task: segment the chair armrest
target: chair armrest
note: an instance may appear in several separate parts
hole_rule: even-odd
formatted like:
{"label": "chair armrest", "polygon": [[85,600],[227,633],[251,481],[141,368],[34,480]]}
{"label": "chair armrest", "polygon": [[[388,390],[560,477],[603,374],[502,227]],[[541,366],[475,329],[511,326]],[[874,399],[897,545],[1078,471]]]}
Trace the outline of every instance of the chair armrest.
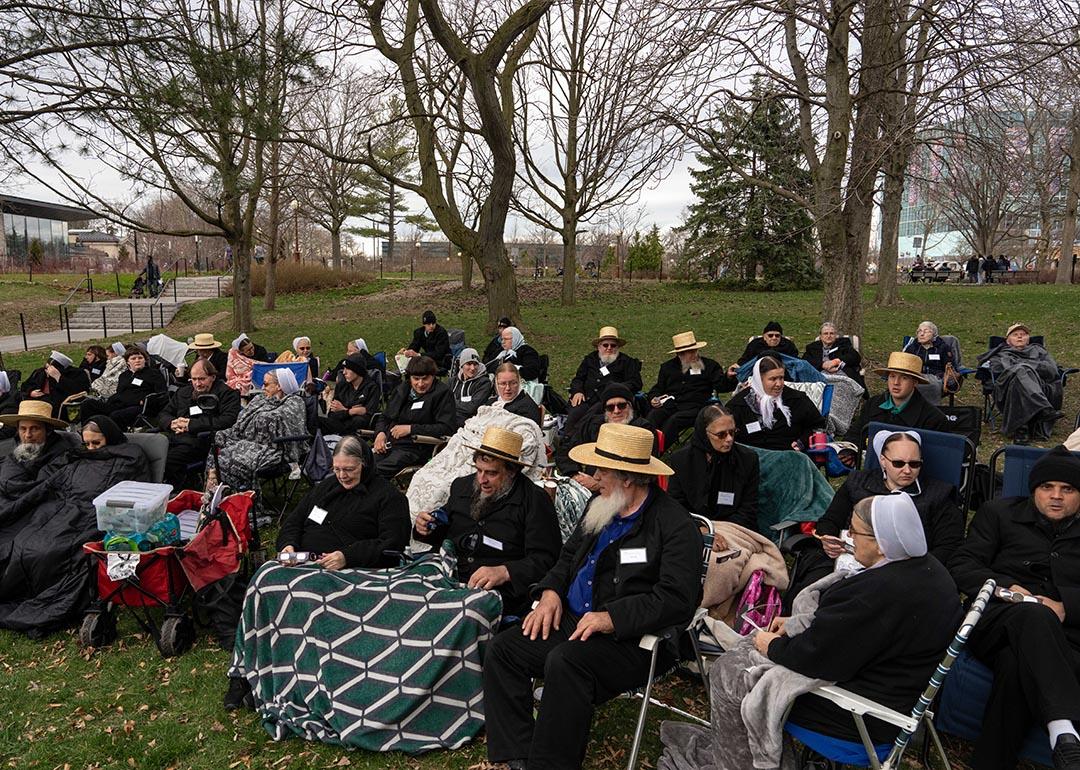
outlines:
{"label": "chair armrest", "polygon": [[918,726],[918,721],[909,715],[902,714],[835,685],[827,685],[812,691],[812,693],[832,702],[841,708],[852,713],[864,716],[868,715],[886,722],[899,728],[914,732]]}
{"label": "chair armrest", "polygon": [[654,651],[660,643],[661,641],[660,637],[652,634],[647,634],[642,636],[639,642],[639,647],[650,652]]}
{"label": "chair armrest", "polygon": [[411,436],[414,443],[427,445],[440,446],[448,442],[449,438],[447,437],[434,437],[422,435]]}

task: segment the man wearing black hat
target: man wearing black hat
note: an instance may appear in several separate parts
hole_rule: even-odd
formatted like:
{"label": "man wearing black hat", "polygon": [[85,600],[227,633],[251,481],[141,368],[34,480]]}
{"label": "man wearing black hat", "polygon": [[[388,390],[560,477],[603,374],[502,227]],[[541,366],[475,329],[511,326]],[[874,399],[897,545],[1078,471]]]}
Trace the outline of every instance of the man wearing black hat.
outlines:
{"label": "man wearing black hat", "polygon": [[51,405],[53,417],[60,417],[60,407],[64,400],[73,395],[85,392],[90,389],[90,380],[87,372],[75,365],[71,358],[53,349],[43,367],[37,369],[22,383],[21,389],[24,398],[45,401]]}
{"label": "man wearing black hat", "polygon": [[369,427],[381,401],[381,388],[375,378],[369,377],[364,356],[360,352],[348,355],[342,362],[341,377],[337,382],[326,416],[319,416],[320,429],[326,434],[347,435]]}
{"label": "man wearing black hat", "polygon": [[999,588],[1037,601],[991,601],[967,643],[973,655],[994,670],[994,683],[975,750],[973,768],[980,770],[1013,768],[1027,730],[1034,724],[1047,727],[1057,770],[1080,770],[1080,603],[1080,458],[1059,445],[1034,464],[1029,477],[1030,498],[1019,497],[993,500],[983,505],[975,516],[965,542],[950,560],[950,569],[960,590],[974,597],[986,579],[994,578]]}
{"label": "man wearing black hat", "polygon": [[765,326],[761,335],[752,339],[747,345],[737,362],[739,366],[755,359],[765,353],[780,354],[798,358],[799,353],[792,340],[784,336],[781,324],[775,321],[769,321]]}
{"label": "man wearing black hat", "polygon": [[410,345],[398,352],[409,358],[425,355],[435,361],[441,373],[447,372],[451,364],[451,346],[448,332],[439,324],[433,311],[425,310],[422,316],[422,326],[414,330]]}
{"label": "man wearing black hat", "polygon": [[509,317],[501,317],[498,321],[496,329],[496,333],[485,349],[481,361],[486,362],[494,360],[503,350],[502,339],[502,331],[507,328],[514,325]]}

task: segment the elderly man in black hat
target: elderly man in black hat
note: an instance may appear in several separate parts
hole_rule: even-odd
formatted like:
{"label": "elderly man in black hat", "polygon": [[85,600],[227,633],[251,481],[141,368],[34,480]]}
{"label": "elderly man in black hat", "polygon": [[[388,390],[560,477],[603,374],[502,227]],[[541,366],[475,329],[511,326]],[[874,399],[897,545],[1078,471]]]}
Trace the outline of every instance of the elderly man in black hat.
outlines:
{"label": "elderly man in black hat", "polygon": [[414,330],[410,344],[399,351],[399,355],[405,355],[408,359],[424,355],[435,361],[441,373],[445,373],[449,370],[451,363],[451,346],[448,331],[437,323],[436,315],[430,310],[425,310],[422,316],[422,325]]}
{"label": "elderly man in black hat", "polygon": [[[655,477],[670,475],[672,469],[651,455],[653,436],[648,430],[620,424],[604,424],[595,443],[575,447],[570,457],[583,465],[595,467],[600,488],[552,570],[532,589],[537,602],[520,627],[506,629],[493,640],[484,658],[484,696],[489,759],[518,769],[581,768],[595,706],[646,683],[651,654],[639,646],[641,636],[688,624],[700,598],[701,537],[685,509],[659,488]],[[544,679],[543,696],[534,718],[532,680],[541,675]],[[664,668],[675,659],[675,650],[663,649],[659,665]]]}
{"label": "elderly man in black hat", "polygon": [[747,345],[737,362],[740,366],[766,353],[780,354],[798,358],[799,354],[797,348],[790,338],[784,336],[781,324],[776,321],[769,321],[765,326],[761,335],[752,339]]}
{"label": "elderly man in black hat", "polygon": [[503,617],[523,616],[528,609],[530,588],[542,578],[554,564],[561,547],[561,539],[553,502],[547,493],[522,473],[521,448],[524,440],[518,433],[496,426],[487,427],[479,446],[465,445],[473,451],[474,473],[456,479],[451,486],[448,500],[438,512],[418,512],[414,525],[414,539],[437,546],[447,539],[455,545],[458,579],[470,587],[497,591],[503,597]]}
{"label": "elderly man in black hat", "polygon": [[341,363],[341,377],[336,384],[326,416],[319,416],[320,429],[326,434],[347,435],[370,427],[373,417],[378,410],[382,394],[378,381],[368,375],[366,358],[358,352],[348,355]]}
{"label": "elderly man in black hat", "polygon": [[961,592],[974,597],[986,579],[995,578],[1001,599],[988,605],[968,642],[968,649],[994,671],[994,682],[974,754],[974,770],[1015,768],[1017,754],[1032,723],[1047,727],[1057,770],[1080,770],[1080,580],[1080,458],[1059,445],[1039,459],[1032,468],[1028,481],[1031,496],[991,500],[976,513],[965,541],[950,561],[950,569]]}
{"label": "elderly man in black hat", "polygon": [[570,396],[569,409],[562,433],[567,436],[573,435],[578,422],[597,402],[601,393],[609,384],[618,383],[624,384],[635,394],[642,389],[641,361],[625,354],[621,350],[628,342],[619,336],[618,328],[611,326],[603,326],[592,343],[594,350],[584,357],[569,387]]}
{"label": "elderly man in black hat", "polygon": [[[874,372],[887,379],[887,392],[870,397],[864,404],[857,419],[853,420],[845,440],[860,446],[866,426],[873,421],[905,428],[919,428],[945,432],[949,431],[949,422],[943,413],[923,397],[917,386],[928,382],[922,372],[923,364],[922,359],[910,353],[894,352],[889,355],[886,367],[875,368]],[[841,456],[843,460],[853,462],[854,458]]]}
{"label": "elderly man in black hat", "polygon": [[22,384],[21,389],[24,398],[43,401],[50,404],[53,417],[59,417],[61,404],[69,397],[90,390],[90,380],[86,371],[76,366],[71,358],[58,351],[53,350],[43,366],[35,370]]}
{"label": "elderly man in black hat", "polygon": [[[51,406],[46,402],[38,400],[25,400],[20,403],[18,413],[0,415],[0,425],[16,427],[15,446],[11,454],[0,462],[0,518],[23,495],[40,482],[47,480],[55,471],[67,463],[67,451],[80,448],[81,442],[77,435],[63,430],[68,424],[53,417]],[[0,535],[6,529],[0,526]]]}
{"label": "elderly man in black hat", "polygon": [[664,450],[673,446],[682,430],[693,425],[698,413],[717,392],[732,392],[737,384],[735,373],[738,367],[733,364],[726,373],[721,365],[712,359],[701,356],[699,350],[707,346],[706,341],[697,341],[694,332],[689,331],[672,336],[673,350],[668,352],[674,356],[660,366],[656,383],[648,393],[652,410],[646,415],[651,425],[664,433]]}

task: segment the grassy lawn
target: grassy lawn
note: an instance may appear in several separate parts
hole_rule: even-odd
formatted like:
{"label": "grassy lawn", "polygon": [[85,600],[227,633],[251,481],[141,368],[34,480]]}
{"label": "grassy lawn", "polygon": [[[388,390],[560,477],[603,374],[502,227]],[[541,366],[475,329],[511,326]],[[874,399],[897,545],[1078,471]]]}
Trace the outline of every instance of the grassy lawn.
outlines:
{"label": "grassy lawn", "polygon": [[[484,759],[480,742],[453,753],[439,752],[419,758],[358,753],[294,740],[273,744],[250,713],[228,715],[220,706],[229,656],[202,638],[188,654],[166,662],[129,619],[121,625],[121,642],[93,654],[79,649],[73,631],[39,642],[0,632],[0,664],[9,683],[0,693],[0,760],[12,767],[283,768],[335,767],[390,768],[469,768]],[[735,360],[748,338],[774,317],[801,348],[818,333],[821,293],[750,294],[718,291],[705,286],[679,284],[584,282],[576,308],[558,306],[558,282],[522,280],[523,330],[528,341],[552,359],[551,380],[563,389],[601,324],[614,324],[630,342],[627,352],[643,359],[647,388],[670,347],[670,335],[690,328],[710,344],[703,352],[726,364]],[[395,351],[408,340],[424,308],[433,308],[443,326],[464,328],[470,345],[482,350],[487,342],[485,301],[480,289],[464,292],[452,282],[387,279],[314,294],[280,296],[275,312],[257,312],[259,327],[251,336],[274,351],[284,349],[298,333],[309,335],[325,366],[338,360],[348,339],[363,336],[372,350]],[[966,363],[971,364],[991,333],[999,334],[1014,320],[1030,321],[1036,334],[1045,333],[1059,364],[1080,364],[1080,287],[1024,286],[904,286],[905,305],[887,309],[868,306],[862,346],[868,365],[879,364],[921,320],[930,319],[962,341]],[[624,767],[637,703],[619,700],[599,710],[587,768]],[[226,344],[232,336],[229,298],[185,306],[167,332],[180,340],[201,331],[213,331]],[[665,686],[663,694],[696,713],[705,715],[701,688],[677,682]],[[1065,437],[1080,406],[1078,379],[1066,389],[1065,410],[1070,417],[1060,422],[1054,443]],[[657,758],[659,710],[652,709],[644,756],[650,766]],[[41,353],[5,355],[8,367],[32,368]],[[978,385],[968,382],[961,393],[960,403],[982,405]],[[42,300],[26,295],[13,301],[7,283],[0,283],[0,297],[29,307]],[[979,454],[983,461],[1001,438],[986,432]],[[85,345],[64,347],[75,358]]]}

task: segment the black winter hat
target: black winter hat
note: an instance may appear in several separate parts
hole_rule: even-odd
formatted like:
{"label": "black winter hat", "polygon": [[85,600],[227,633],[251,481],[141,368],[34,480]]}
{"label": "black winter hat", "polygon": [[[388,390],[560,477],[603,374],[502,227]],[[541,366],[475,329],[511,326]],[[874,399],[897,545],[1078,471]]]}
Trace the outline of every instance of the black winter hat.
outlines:
{"label": "black winter hat", "polygon": [[429,310],[425,310],[422,316],[422,324],[431,324],[436,323],[436,317],[433,311]]}
{"label": "black winter hat", "polygon": [[1076,489],[1080,489],[1080,457],[1066,449],[1063,445],[1058,445],[1048,452],[1035,463],[1029,475],[1028,483],[1029,491],[1033,491],[1042,483],[1054,481],[1070,484]]}
{"label": "black winter hat", "polygon": [[772,331],[779,332],[782,336],[783,332],[781,324],[775,321],[769,321],[765,326],[762,333],[764,334]]}
{"label": "black winter hat", "polygon": [[366,362],[363,356],[359,352],[346,357],[342,363],[343,367],[363,376],[367,376]]}
{"label": "black winter hat", "polygon": [[601,391],[599,402],[604,405],[609,400],[618,397],[622,397],[634,407],[635,401],[635,395],[629,387],[621,383],[610,383]]}

